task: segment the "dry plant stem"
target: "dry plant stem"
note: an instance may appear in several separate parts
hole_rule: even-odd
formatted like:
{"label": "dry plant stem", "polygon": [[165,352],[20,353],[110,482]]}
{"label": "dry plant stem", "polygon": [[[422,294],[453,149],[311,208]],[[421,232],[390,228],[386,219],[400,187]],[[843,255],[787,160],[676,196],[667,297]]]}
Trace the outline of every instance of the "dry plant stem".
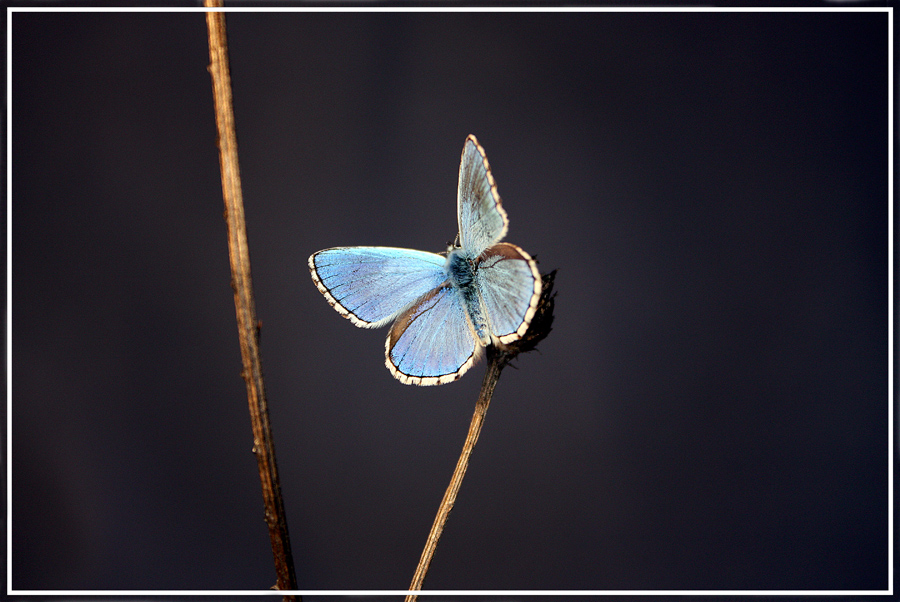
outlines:
{"label": "dry plant stem", "polygon": [[[413,591],[421,590],[426,575],[449,514],[454,505],[463,479],[469,463],[469,459],[480,434],[491,399],[502,369],[506,363],[502,350],[498,352],[493,344],[487,348],[488,364],[479,396],[464,445],[449,485],[443,498],[409,589]],[[406,602],[415,602],[417,595],[411,594],[406,597]]]}
{"label": "dry plant stem", "polygon": [[[244,216],[233,111],[224,16],[223,12],[206,12],[209,36],[210,60],[209,70],[212,78],[223,190],[234,295],[243,367],[242,375],[246,383],[254,442],[253,450],[257,459],[265,506],[265,517],[269,530],[277,577],[276,589],[292,590],[297,588],[288,532],[277,471],[273,439],[267,410],[250,270],[249,254]],[[221,7],[221,1],[205,0],[205,7]],[[285,596],[285,600],[294,599],[294,596]]]}

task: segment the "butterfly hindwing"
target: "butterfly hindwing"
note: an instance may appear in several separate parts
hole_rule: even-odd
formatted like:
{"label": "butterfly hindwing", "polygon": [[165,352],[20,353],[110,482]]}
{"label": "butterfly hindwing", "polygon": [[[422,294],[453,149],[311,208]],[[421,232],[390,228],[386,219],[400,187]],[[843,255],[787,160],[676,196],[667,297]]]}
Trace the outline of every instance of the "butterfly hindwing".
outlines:
{"label": "butterfly hindwing", "polygon": [[446,283],[424,295],[398,316],[391,328],[386,341],[386,364],[394,376],[406,384],[433,385],[451,382],[463,375],[474,363],[481,349],[475,338],[469,323],[459,289]]}
{"label": "butterfly hindwing", "polygon": [[422,251],[387,247],[340,247],[320,251],[310,256],[308,264],[312,277],[318,289],[338,312],[360,327],[379,327],[388,323],[423,294],[438,287],[446,278],[444,271],[445,258],[439,255]]}
{"label": "butterfly hindwing", "polygon": [[508,218],[502,206],[495,182],[491,173],[485,152],[474,136],[470,135],[466,140],[461,159],[458,188],[458,220],[460,244],[471,256],[478,256],[487,248],[504,237],[508,228]]}
{"label": "butterfly hindwing", "polygon": [[525,251],[510,243],[499,243],[487,249],[477,260],[477,278],[479,291],[485,307],[493,336],[505,344],[515,341],[524,335],[535,313],[541,291],[541,279],[535,262]]}

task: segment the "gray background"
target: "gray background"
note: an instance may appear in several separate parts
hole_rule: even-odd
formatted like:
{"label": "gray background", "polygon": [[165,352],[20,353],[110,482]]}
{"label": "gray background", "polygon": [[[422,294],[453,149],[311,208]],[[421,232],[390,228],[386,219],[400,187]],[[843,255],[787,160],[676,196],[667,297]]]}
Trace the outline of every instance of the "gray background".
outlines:
{"label": "gray background", "polygon": [[[483,361],[458,383],[435,388],[404,387],[383,365],[384,331],[357,330],[328,306],[307,275],[306,258],[320,248],[343,245],[388,245],[439,251],[456,235],[455,196],[459,156],[466,134],[476,134],[487,152],[511,222],[508,239],[538,257],[542,271],[558,268],[555,330],[539,349],[504,373],[426,585],[430,589],[879,589],[887,587],[887,16],[883,13],[298,14],[229,14],[228,23],[237,128],[266,381],[299,583],[304,589],[405,589],[464,440],[483,372]],[[203,14],[15,14],[13,18],[13,390],[13,587],[25,589],[266,589],[275,581],[256,470],[234,321]]]}

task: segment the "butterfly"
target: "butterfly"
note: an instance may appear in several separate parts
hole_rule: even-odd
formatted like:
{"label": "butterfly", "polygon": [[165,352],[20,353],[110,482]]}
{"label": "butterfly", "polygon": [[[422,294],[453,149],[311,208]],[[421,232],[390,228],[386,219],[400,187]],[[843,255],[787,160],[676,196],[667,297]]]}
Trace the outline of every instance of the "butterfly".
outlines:
{"label": "butterfly", "polygon": [[441,254],[409,249],[386,247],[337,247],[316,252],[307,260],[314,283],[332,307],[358,327],[375,328],[392,323],[385,345],[386,365],[392,375],[405,384],[437,385],[456,381],[475,363],[486,345],[512,343],[524,335],[534,317],[543,286],[535,260],[518,246],[500,241],[507,233],[509,220],[504,210],[484,149],[471,134],[465,141],[461,159],[457,197],[458,234],[453,245]]}

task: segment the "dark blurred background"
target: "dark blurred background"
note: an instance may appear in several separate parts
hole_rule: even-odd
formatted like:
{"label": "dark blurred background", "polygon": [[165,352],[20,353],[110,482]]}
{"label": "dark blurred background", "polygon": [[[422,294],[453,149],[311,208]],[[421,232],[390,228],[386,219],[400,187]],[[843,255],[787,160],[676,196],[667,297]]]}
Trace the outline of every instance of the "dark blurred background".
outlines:
{"label": "dark blurred background", "polygon": [[[387,245],[439,251],[456,235],[455,197],[460,153],[466,135],[474,133],[485,148],[511,221],[508,239],[537,257],[544,272],[558,267],[556,319],[552,335],[502,376],[462,489],[426,582],[427,589],[805,589],[886,589],[888,576],[888,17],[887,13],[231,13],[227,20],[244,192],[267,388],[298,579],[302,589],[406,589],[466,434],[485,363],[457,383],[429,389],[401,385],[383,365],[385,330],[358,330],[329,307],[308,276],[308,255],[338,245]],[[240,366],[223,213],[203,13],[14,13],[12,19],[12,575],[15,589],[267,589],[275,580]]]}

